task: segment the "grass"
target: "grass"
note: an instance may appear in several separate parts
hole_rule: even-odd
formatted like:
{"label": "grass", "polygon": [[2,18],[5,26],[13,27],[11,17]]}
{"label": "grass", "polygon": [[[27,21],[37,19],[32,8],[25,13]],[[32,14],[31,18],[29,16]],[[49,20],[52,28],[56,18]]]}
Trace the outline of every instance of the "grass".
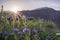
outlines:
{"label": "grass", "polygon": [[53,22],[45,21],[39,18],[37,19],[33,18],[33,20],[31,16],[31,18],[17,15],[16,16],[3,13],[2,15],[0,12],[0,40],[59,40],[59,36],[56,35],[56,31],[55,33],[53,30],[55,26],[55,24]]}

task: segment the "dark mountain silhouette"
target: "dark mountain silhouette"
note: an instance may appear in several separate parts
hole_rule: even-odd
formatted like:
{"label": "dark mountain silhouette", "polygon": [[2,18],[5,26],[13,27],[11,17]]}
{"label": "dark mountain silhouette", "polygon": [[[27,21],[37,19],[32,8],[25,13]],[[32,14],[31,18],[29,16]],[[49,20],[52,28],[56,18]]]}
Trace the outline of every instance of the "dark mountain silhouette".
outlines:
{"label": "dark mountain silhouette", "polygon": [[59,28],[60,24],[59,26],[60,22],[60,11],[54,10],[53,8],[43,7],[44,8],[40,8],[32,10],[27,10],[21,11],[22,15],[35,17],[36,19],[38,17],[44,19],[44,20],[48,20],[52,21],[56,23]]}

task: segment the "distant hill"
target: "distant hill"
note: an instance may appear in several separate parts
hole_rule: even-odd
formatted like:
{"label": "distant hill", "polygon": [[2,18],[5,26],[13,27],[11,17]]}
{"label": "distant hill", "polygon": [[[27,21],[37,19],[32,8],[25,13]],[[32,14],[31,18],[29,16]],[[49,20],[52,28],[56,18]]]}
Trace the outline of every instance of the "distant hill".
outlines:
{"label": "distant hill", "polygon": [[36,17],[34,18],[40,17],[38,18],[43,18],[45,20],[50,20],[56,23],[59,28],[60,26],[60,11],[55,10],[52,8],[44,7],[42,8],[35,9],[33,10],[29,10],[21,11],[22,15]]}

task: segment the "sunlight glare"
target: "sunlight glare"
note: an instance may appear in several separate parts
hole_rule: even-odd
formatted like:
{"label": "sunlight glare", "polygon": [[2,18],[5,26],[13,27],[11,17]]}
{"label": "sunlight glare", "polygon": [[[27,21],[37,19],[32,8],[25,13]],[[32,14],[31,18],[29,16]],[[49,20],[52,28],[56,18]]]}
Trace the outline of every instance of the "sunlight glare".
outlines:
{"label": "sunlight glare", "polygon": [[19,8],[17,7],[15,7],[11,9],[11,11],[17,13],[15,12],[19,11]]}

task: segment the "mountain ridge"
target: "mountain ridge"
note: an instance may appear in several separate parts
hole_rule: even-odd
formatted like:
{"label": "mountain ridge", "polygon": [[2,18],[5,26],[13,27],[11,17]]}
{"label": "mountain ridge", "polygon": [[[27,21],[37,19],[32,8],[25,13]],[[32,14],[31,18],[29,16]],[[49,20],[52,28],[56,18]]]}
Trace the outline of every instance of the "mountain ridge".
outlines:
{"label": "mountain ridge", "polygon": [[21,11],[22,15],[35,17],[36,19],[38,17],[43,19],[46,20],[50,20],[56,23],[58,27],[60,27],[59,23],[60,25],[60,11],[58,11],[52,8],[46,7],[42,7],[44,8],[40,8],[32,10],[26,10],[28,11],[24,10],[26,11]]}

